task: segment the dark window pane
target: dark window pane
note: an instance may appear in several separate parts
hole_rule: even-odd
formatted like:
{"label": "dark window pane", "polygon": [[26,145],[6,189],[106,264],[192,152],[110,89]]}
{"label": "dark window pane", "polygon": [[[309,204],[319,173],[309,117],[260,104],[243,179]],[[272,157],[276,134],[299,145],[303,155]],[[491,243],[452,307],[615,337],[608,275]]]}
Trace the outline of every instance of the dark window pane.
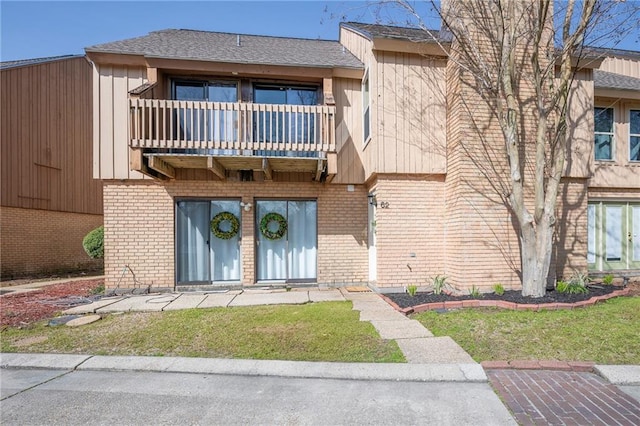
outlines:
{"label": "dark window pane", "polygon": [[283,88],[277,87],[256,87],[254,93],[254,102],[258,103],[269,104],[286,104],[286,92]]}
{"label": "dark window pane", "polygon": [[213,83],[209,83],[208,90],[208,101],[213,102],[237,102],[237,88],[235,84]]}
{"label": "dark window pane", "polygon": [[610,133],[613,132],[613,108],[595,108],[594,113],[595,117],[595,132],[606,132]]}
{"label": "dark window pane", "polygon": [[595,160],[608,160],[612,159],[612,135],[605,135],[599,134],[595,136]]}
{"label": "dark window pane", "polygon": [[633,134],[640,135],[640,110],[631,110],[630,113],[630,133]]}
{"label": "dark window pane", "polygon": [[318,105],[318,95],[316,89],[304,89],[289,88],[287,91],[287,104],[296,105]]}
{"label": "dark window pane", "polygon": [[185,100],[202,101],[206,100],[205,93],[205,87],[204,83],[198,82],[190,83],[184,82],[186,83],[176,83],[175,87],[176,95],[176,100]]}
{"label": "dark window pane", "polygon": [[640,161],[640,137],[636,136],[632,136],[631,138],[630,136],[630,160],[633,161]]}

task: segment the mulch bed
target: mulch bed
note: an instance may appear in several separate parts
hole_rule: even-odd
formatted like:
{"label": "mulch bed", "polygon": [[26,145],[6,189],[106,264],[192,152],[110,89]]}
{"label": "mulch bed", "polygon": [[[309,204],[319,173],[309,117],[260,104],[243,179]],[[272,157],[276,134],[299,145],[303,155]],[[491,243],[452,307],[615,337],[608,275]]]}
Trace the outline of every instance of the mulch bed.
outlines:
{"label": "mulch bed", "polygon": [[58,312],[80,304],[89,303],[92,299],[98,297],[92,295],[92,291],[104,283],[104,279],[90,279],[86,280],[64,283],[47,286],[37,290],[21,293],[9,293],[0,296],[0,326],[4,328],[8,326],[14,327],[27,325],[51,317]]}
{"label": "mulch bed", "polygon": [[502,295],[498,295],[494,293],[484,293],[480,298],[469,295],[461,295],[457,296],[444,294],[437,295],[432,293],[418,293],[412,297],[407,293],[395,293],[385,294],[385,296],[402,309],[433,303],[473,301],[502,301],[525,305],[535,305],[561,303],[566,304],[572,304],[589,300],[595,297],[608,295],[623,288],[618,286],[589,286],[589,292],[586,294],[577,294],[559,293],[555,291],[547,291],[546,295],[540,298],[524,297],[520,290],[513,290],[507,291]]}

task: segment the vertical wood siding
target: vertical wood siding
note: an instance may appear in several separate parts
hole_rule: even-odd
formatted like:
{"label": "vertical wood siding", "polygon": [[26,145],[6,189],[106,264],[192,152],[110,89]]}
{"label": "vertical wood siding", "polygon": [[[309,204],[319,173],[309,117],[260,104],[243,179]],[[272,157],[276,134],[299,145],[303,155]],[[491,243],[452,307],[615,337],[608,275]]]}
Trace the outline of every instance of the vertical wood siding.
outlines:
{"label": "vertical wood siding", "polygon": [[335,183],[364,183],[365,169],[363,151],[363,140],[362,127],[363,123],[362,110],[362,96],[360,80],[337,78],[333,80],[333,92],[336,103],[336,144],[338,167],[338,171],[334,180]]}
{"label": "vertical wood siding", "polygon": [[627,58],[607,57],[603,62],[599,68],[600,70],[617,74],[621,74],[627,76],[638,78],[640,78],[640,60]]}
{"label": "vertical wood siding", "polygon": [[146,69],[121,66],[95,65],[94,76],[94,106],[98,111],[94,118],[94,149],[97,155],[94,159],[94,177],[104,179],[141,179],[145,177],[138,172],[130,171],[129,163],[128,120],[129,115],[128,102],[128,92],[146,82]]}
{"label": "vertical wood siding", "polygon": [[441,60],[407,53],[383,52],[376,52],[377,63],[372,91],[372,96],[376,101],[374,118],[377,131],[374,135],[376,148],[372,150],[374,168],[379,173],[433,173],[440,174],[446,172],[446,107],[445,62]]}
{"label": "vertical wood siding", "polygon": [[2,206],[96,214],[102,214],[102,184],[91,177],[92,153],[92,104],[91,100],[92,80],[91,64],[81,57],[1,70],[1,84],[1,175],[2,183],[1,202]]}

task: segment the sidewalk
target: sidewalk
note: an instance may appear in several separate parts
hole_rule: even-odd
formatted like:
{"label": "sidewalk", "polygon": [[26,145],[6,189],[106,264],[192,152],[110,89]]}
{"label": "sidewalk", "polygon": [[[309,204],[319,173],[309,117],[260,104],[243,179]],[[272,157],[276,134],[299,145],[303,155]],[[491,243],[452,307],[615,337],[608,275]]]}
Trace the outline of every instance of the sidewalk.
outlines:
{"label": "sidewalk", "polygon": [[[293,289],[289,291],[284,290],[258,289],[197,293],[176,293],[145,295],[133,295],[104,298],[91,304],[78,306],[64,311],[66,315],[85,314],[99,314],[136,311],[167,311],[181,309],[281,304],[298,304],[328,301],[352,301],[354,310],[360,311],[360,321],[370,321],[383,339],[395,340],[405,356],[408,363],[415,364],[458,364],[466,366],[476,366],[474,370],[482,371],[474,360],[456,343],[449,337],[436,337],[419,322],[411,319],[398,312],[375,293],[363,289],[353,292],[344,287],[339,289]],[[485,375],[482,380],[487,380]]]}

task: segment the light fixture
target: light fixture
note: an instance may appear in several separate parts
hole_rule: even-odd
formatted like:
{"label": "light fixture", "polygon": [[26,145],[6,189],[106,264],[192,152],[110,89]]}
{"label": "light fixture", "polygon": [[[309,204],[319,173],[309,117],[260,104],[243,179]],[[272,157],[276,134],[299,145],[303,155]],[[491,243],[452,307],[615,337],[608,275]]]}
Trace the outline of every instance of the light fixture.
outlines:
{"label": "light fixture", "polygon": [[240,206],[243,207],[246,212],[250,211],[252,206],[252,203],[246,203],[242,202],[241,201]]}
{"label": "light fixture", "polygon": [[370,194],[366,197],[368,197],[368,200],[369,204],[375,207],[377,207],[377,199],[375,195],[374,194]]}

